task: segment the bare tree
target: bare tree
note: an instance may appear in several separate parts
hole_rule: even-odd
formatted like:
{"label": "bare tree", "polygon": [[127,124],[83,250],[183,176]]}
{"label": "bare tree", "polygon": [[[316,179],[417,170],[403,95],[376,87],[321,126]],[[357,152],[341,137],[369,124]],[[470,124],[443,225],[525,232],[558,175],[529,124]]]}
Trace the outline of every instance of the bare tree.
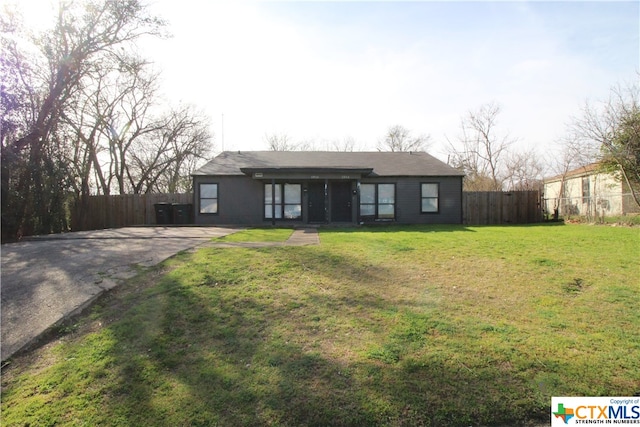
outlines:
{"label": "bare tree", "polygon": [[636,83],[626,87],[616,86],[611,91],[609,99],[598,107],[586,104],[580,117],[574,118],[570,127],[570,131],[576,144],[580,147],[580,151],[589,153],[591,158],[600,162],[604,170],[615,173],[628,187],[636,204],[640,207],[640,89]]}
{"label": "bare tree", "polygon": [[[29,103],[22,111],[26,113],[19,129],[8,138],[2,137],[2,201],[3,237],[57,231],[64,227],[59,220],[54,224],[50,218],[62,218],[64,214],[63,196],[68,187],[66,164],[62,155],[64,140],[57,137],[62,112],[67,111],[74,96],[83,84],[92,64],[101,59],[119,57],[136,40],[145,34],[158,34],[164,23],[147,13],[144,6],[137,0],[115,0],[106,2],[88,0],[61,2],[55,27],[39,38],[30,40],[23,34],[7,34],[6,30],[18,23],[7,14],[2,14],[2,56],[12,68],[11,73]],[[20,35],[20,44],[15,40]]]}
{"label": "bare tree", "polygon": [[187,105],[169,112],[168,128],[172,150],[170,166],[166,175],[166,183],[162,186],[158,185],[157,191],[173,192],[193,192],[191,175],[202,162],[208,159],[213,149],[213,135],[211,131],[210,118],[202,111],[197,111],[194,106]]}
{"label": "bare tree", "polygon": [[138,193],[158,190],[177,191],[190,187],[189,174],[211,147],[209,123],[203,114],[188,106],[167,110],[158,92],[158,75],[147,61],[136,54],[135,41],[146,34],[160,35],[164,23],[147,13],[140,0],[72,0],[60,3],[54,29],[33,39],[18,31],[22,27],[12,14],[0,15],[1,41],[2,124],[0,139],[2,146],[2,238],[29,234],[55,232],[66,228],[66,204],[73,202],[80,210],[90,193]]}
{"label": "bare tree", "polygon": [[156,191],[174,193],[180,191],[188,191],[191,187],[190,175],[193,171],[198,161],[204,159],[210,152],[212,138],[209,120],[202,112],[196,112],[193,106],[186,105],[165,113],[157,122],[163,126],[157,126],[141,144],[137,144],[131,153],[132,161],[129,166],[131,171],[130,176],[136,178],[131,183],[135,192],[144,193]]}
{"label": "bare tree", "polygon": [[187,105],[164,112],[158,107],[163,101],[157,96],[157,84],[158,74],[147,70],[149,63],[130,57],[129,62],[117,64],[117,73],[103,65],[94,72],[92,82],[81,91],[73,114],[64,114],[65,123],[71,132],[71,140],[78,141],[72,153],[79,187],[77,191],[84,197],[88,195],[92,173],[96,178],[95,187],[105,195],[114,191],[120,194],[158,191],[173,192],[191,187],[185,184],[185,174],[189,175],[196,159],[202,159],[209,151],[211,137],[209,120],[192,106]]}
{"label": "bare tree", "polygon": [[415,151],[425,151],[430,146],[430,135],[425,135],[413,136],[411,131],[400,125],[390,126],[386,134],[382,139],[378,141],[377,147],[378,151],[404,152]]}
{"label": "bare tree", "polygon": [[[118,98],[117,108],[106,119],[106,125],[103,129],[102,136],[108,148],[109,156],[110,178],[115,178],[118,194],[125,194],[129,192],[137,194],[142,192],[139,171],[142,166],[136,156],[136,152],[146,152],[153,157],[162,156],[161,149],[155,136],[164,128],[164,123],[158,119],[156,112],[158,83],[158,74],[144,72],[140,63],[128,73],[124,74],[116,86],[116,94],[112,95]],[[122,96],[118,97],[117,93],[121,92]]]}
{"label": "bare tree", "polygon": [[39,42],[40,46],[48,61],[50,73],[47,77],[47,88],[29,133],[13,143],[10,148],[19,150],[28,145],[40,145],[47,134],[48,127],[57,119],[57,115],[71,94],[77,89],[93,58],[102,55],[120,56],[122,52],[117,48],[137,40],[144,34],[158,34],[164,23],[158,19],[147,14],[144,5],[138,0],[117,0],[105,2],[87,0],[86,2],[70,2],[61,4],[54,30],[46,33]]}
{"label": "bare tree", "polygon": [[558,219],[561,211],[566,212],[570,211],[570,201],[566,197],[566,183],[569,172],[581,166],[585,166],[592,161],[587,159],[580,150],[580,146],[570,134],[558,141],[562,151],[552,155],[547,153],[545,162],[549,167],[549,171],[560,179],[560,182],[556,192],[547,193],[543,194],[545,201],[553,200],[552,205],[553,215],[554,219]]}
{"label": "bare tree", "polygon": [[509,190],[539,190],[541,187],[544,168],[537,153],[534,149],[530,149],[520,152],[508,152],[506,158],[505,164],[506,176],[506,184]]}
{"label": "bare tree", "polygon": [[107,195],[111,193],[113,180],[118,184],[115,190],[123,194],[126,186],[125,176],[127,147],[123,145],[123,137],[119,131],[125,132],[131,128],[131,124],[120,125],[126,114],[145,117],[141,102],[148,108],[155,89],[152,83],[157,76],[144,76],[145,61],[131,60],[128,64],[120,61],[101,61],[93,65],[88,73],[88,78],[72,100],[72,107],[61,112],[63,127],[69,141],[75,141],[72,155],[69,159],[75,170],[76,185],[75,189],[79,197],[85,197],[94,191]]}
{"label": "bare tree", "polygon": [[466,174],[465,189],[473,191],[502,190],[505,178],[504,173],[504,158],[509,148],[517,139],[511,137],[507,134],[499,135],[497,129],[497,119],[500,112],[500,106],[494,103],[488,103],[474,111],[470,111],[461,120],[461,135],[456,143],[449,142],[449,149],[451,161],[453,165],[462,169]]}
{"label": "bare tree", "polygon": [[265,134],[263,138],[264,142],[267,144],[269,151],[293,151],[297,150],[297,146],[291,139],[287,134],[281,133],[279,134],[275,133],[270,134]]}
{"label": "bare tree", "polygon": [[330,151],[346,152],[350,152],[357,151],[357,143],[355,139],[351,136],[347,136],[342,139],[335,139],[331,141],[330,146]]}
{"label": "bare tree", "polygon": [[315,151],[319,150],[338,151],[354,151],[356,146],[356,142],[354,138],[350,137],[346,137],[342,140],[338,139],[327,141],[318,142],[315,138],[307,138],[294,142],[290,136],[284,133],[269,133],[264,135],[263,140],[270,151]]}

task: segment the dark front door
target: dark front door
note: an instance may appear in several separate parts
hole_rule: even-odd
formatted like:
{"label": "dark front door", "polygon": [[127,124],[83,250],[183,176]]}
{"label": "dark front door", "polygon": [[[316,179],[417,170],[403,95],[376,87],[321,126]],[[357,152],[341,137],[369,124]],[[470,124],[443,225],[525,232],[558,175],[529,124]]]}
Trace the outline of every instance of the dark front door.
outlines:
{"label": "dark front door", "polygon": [[308,198],[309,218],[309,222],[314,222],[318,223],[326,221],[325,202],[325,182],[310,182],[308,185]]}
{"label": "dark front door", "polygon": [[351,182],[345,181],[336,181],[331,183],[331,222],[352,222],[352,207],[351,186]]}

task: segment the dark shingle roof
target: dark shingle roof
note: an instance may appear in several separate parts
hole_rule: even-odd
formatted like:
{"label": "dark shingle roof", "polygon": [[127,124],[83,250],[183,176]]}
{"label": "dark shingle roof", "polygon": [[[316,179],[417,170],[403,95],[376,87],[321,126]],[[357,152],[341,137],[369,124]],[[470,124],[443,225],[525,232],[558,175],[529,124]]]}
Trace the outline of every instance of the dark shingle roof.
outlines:
{"label": "dark shingle roof", "polygon": [[237,152],[223,152],[193,173],[193,175],[244,175],[242,169],[312,169],[373,169],[371,176],[464,176],[463,172],[448,165],[425,152],[319,152],[289,151],[239,151]]}

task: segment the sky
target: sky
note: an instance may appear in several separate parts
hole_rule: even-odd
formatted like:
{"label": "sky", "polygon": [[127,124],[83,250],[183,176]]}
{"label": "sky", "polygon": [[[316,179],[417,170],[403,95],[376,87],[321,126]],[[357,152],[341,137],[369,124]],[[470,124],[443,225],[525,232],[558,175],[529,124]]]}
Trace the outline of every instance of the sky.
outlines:
{"label": "sky", "polygon": [[525,2],[348,1],[298,2],[261,1],[151,0],[151,10],[169,22],[170,39],[145,41],[142,51],[162,72],[162,88],[170,102],[192,103],[210,115],[216,150],[267,150],[265,135],[286,134],[291,140],[311,142],[317,149],[327,149],[332,142],[352,138],[359,150],[373,150],[390,126],[402,125],[417,135],[431,135],[431,154],[446,160],[448,140],[454,142],[460,135],[460,117],[492,101],[501,106],[496,131],[518,139],[517,149],[556,150],[572,116],[578,116],[586,101],[595,102],[606,99],[613,85],[638,82],[640,74],[640,2]]}

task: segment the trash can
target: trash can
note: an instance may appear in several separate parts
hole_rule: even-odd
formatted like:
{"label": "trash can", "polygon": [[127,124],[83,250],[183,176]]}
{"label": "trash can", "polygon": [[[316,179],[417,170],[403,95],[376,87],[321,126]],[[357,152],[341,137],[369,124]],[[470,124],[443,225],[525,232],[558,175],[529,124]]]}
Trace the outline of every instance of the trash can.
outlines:
{"label": "trash can", "polygon": [[158,203],[154,205],[156,217],[156,224],[161,225],[167,225],[173,223],[172,212],[172,205],[168,203]]}
{"label": "trash can", "polygon": [[192,224],[192,204],[172,204],[173,216],[173,224]]}

